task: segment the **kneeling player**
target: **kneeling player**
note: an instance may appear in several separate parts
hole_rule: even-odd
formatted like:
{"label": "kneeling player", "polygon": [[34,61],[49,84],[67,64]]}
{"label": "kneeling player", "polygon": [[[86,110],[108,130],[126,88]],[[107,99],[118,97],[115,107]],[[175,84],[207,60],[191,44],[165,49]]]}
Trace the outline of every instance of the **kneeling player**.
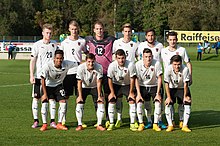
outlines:
{"label": "kneeling player", "polygon": [[190,79],[189,73],[189,69],[184,65],[182,64],[182,60],[181,56],[177,55],[174,55],[171,59],[171,65],[168,66],[165,70],[164,80],[165,84],[166,95],[167,97],[165,101],[165,111],[166,117],[168,124],[167,132],[173,131],[174,128],[172,122],[171,110],[173,107],[174,103],[176,103],[176,98],[179,105],[183,104],[184,106],[184,113],[183,122],[182,131],[187,132],[191,132],[191,131],[188,127],[188,122],[190,115],[191,109],[191,97],[190,92],[188,86]]}
{"label": "kneeling player", "polygon": [[85,102],[88,95],[92,95],[94,104],[95,106],[97,103],[97,112],[96,110],[97,118],[97,124],[98,124],[96,128],[97,130],[104,131],[105,129],[106,128],[102,127],[102,120],[104,116],[105,109],[104,108],[104,98],[102,94],[102,83],[101,85],[103,74],[103,69],[101,65],[95,62],[95,55],[91,53],[90,53],[86,55],[86,62],[78,66],[77,72],[78,86],[77,84],[78,90],[78,96],[76,100],[77,103],[76,108],[76,115],[78,123],[78,128],[77,126],[76,131],[78,131],[83,130],[82,123],[83,111]]}
{"label": "kneeling player", "polygon": [[[54,60],[45,65],[41,72],[41,80],[43,93],[42,98],[42,102],[48,102],[49,99],[52,99],[56,101],[59,101],[58,122],[57,126],[56,128],[60,130],[68,130],[67,127],[63,126],[62,123],[63,116],[65,115],[66,105],[65,94],[64,89],[62,83],[65,77],[68,70],[69,69],[75,66],[77,66],[77,63],[75,62],[67,61],[63,61],[63,51],[61,50],[56,50]],[[44,111],[44,109],[41,111],[42,115],[43,126],[39,129],[44,132],[47,128],[47,107]]]}
{"label": "kneeling player", "polygon": [[109,115],[110,125],[107,130],[112,130],[114,126],[114,118],[115,106],[117,99],[122,97],[124,95],[126,96],[129,103],[130,124],[130,129],[133,131],[137,131],[137,128],[136,128],[134,123],[136,118],[136,109],[135,100],[134,89],[136,74],[135,67],[134,63],[130,62],[131,61],[126,60],[126,56],[124,51],[122,49],[118,49],[115,54],[116,58],[116,60],[109,65],[108,72],[108,81],[110,90],[109,99],[108,113]]}
{"label": "kneeling player", "polygon": [[139,122],[139,126],[138,130],[141,131],[144,129],[143,118],[143,112],[142,108],[143,102],[149,102],[151,99],[152,96],[155,104],[153,130],[157,131],[161,131],[161,130],[158,125],[159,117],[160,119],[161,109],[161,102],[162,98],[160,94],[160,92],[162,81],[162,67],[159,61],[154,60],[153,58],[152,51],[149,49],[144,49],[143,52],[143,60],[138,61],[136,64],[136,68],[137,76],[136,85],[137,95],[136,99],[137,105],[137,114]]}

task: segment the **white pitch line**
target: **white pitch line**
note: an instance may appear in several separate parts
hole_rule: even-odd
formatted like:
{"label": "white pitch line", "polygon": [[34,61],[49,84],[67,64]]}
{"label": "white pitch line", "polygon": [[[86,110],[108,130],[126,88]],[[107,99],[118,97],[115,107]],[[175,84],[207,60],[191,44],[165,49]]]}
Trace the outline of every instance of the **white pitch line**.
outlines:
{"label": "white pitch line", "polygon": [[19,74],[28,75],[30,74],[24,73],[10,73],[4,72],[0,72],[0,74],[4,74],[8,75],[13,74]]}
{"label": "white pitch line", "polygon": [[32,85],[28,83],[29,84],[20,84],[8,85],[0,85],[0,87],[4,87],[2,88],[7,87],[12,87],[21,86]]}

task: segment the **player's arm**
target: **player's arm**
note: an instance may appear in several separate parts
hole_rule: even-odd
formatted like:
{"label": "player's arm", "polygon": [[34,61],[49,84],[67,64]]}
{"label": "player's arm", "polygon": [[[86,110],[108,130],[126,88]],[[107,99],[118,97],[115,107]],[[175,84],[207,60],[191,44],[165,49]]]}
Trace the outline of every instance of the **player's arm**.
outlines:
{"label": "player's arm", "polygon": [[33,84],[35,83],[34,72],[36,62],[36,58],[35,57],[31,57],[29,68],[30,72],[30,83]]}
{"label": "player's arm", "polygon": [[135,84],[136,76],[134,76],[130,78],[130,87],[128,99],[130,96],[130,98],[135,99],[134,90]]}
{"label": "player's arm", "polygon": [[78,92],[77,103],[83,102],[82,93],[82,80],[78,79],[77,82],[77,88]]}
{"label": "player's arm", "polygon": [[108,77],[108,83],[110,91],[109,98],[110,99],[114,97],[115,99],[116,97],[114,91],[113,85],[113,81],[112,78]]}
{"label": "player's arm", "polygon": [[167,97],[165,101],[165,105],[169,105],[172,101],[170,93],[169,83],[165,82],[165,89]]}
{"label": "player's arm", "polygon": [[48,100],[46,88],[45,78],[42,76],[41,77],[41,83],[43,94],[41,98],[41,100],[42,102],[46,100]]}
{"label": "player's arm", "polygon": [[185,82],[184,85],[184,97],[183,102],[186,103],[186,102],[190,103],[191,101],[190,97],[188,95],[187,97],[188,87],[188,82]]}
{"label": "player's arm", "polygon": [[101,78],[97,80],[97,86],[98,98],[97,102],[101,102],[104,103],[104,99],[102,93],[102,79]]}
{"label": "player's arm", "polygon": [[190,80],[190,82],[189,82],[191,86],[192,82],[192,66],[191,62],[187,62],[186,64],[189,70]]}
{"label": "player's arm", "polygon": [[160,103],[162,98],[161,96],[161,92],[160,94],[162,83],[162,74],[157,77],[158,78],[157,89],[157,90],[155,98],[155,102],[157,99]]}
{"label": "player's arm", "polygon": [[136,92],[137,90],[136,102],[138,103],[140,101],[144,101],[141,95],[139,81],[138,83],[138,78],[136,78],[135,82]]}

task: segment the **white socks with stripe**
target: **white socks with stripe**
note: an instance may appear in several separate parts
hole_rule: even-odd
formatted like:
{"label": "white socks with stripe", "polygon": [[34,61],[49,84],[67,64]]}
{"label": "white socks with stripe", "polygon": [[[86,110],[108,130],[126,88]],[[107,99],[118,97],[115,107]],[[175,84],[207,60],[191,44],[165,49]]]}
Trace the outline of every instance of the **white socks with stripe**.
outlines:
{"label": "white socks with stripe", "polygon": [[139,123],[143,123],[143,109],[142,108],[143,104],[144,103],[140,102],[138,103],[137,104],[137,115]]}
{"label": "white socks with stripe", "polygon": [[35,98],[33,98],[32,103],[32,109],[33,117],[34,119],[38,119],[38,104],[39,100]]}
{"label": "white socks with stripe", "polygon": [[98,125],[102,125],[102,120],[104,116],[105,111],[104,104],[97,104],[97,113],[96,111],[97,117],[97,123]]}
{"label": "white socks with stripe", "polygon": [[154,123],[158,123],[159,119],[160,121],[161,113],[161,103],[157,101],[155,103],[154,118]]}
{"label": "white socks with stripe", "polygon": [[84,104],[82,104],[78,103],[76,106],[76,116],[78,123],[78,125],[82,125],[82,121],[84,108]]}
{"label": "white socks with stripe", "polygon": [[109,103],[108,106],[108,111],[109,119],[111,124],[114,124],[114,113],[115,109],[114,111],[115,105],[116,104]]}
{"label": "white socks with stripe", "polygon": [[43,102],[42,105],[41,110],[42,120],[43,124],[46,124],[47,122],[47,118],[48,106],[48,102]]}
{"label": "white socks with stripe", "polygon": [[66,103],[64,102],[65,103],[61,102],[59,104],[59,108],[58,112],[59,114],[58,123],[61,123],[66,111]]}

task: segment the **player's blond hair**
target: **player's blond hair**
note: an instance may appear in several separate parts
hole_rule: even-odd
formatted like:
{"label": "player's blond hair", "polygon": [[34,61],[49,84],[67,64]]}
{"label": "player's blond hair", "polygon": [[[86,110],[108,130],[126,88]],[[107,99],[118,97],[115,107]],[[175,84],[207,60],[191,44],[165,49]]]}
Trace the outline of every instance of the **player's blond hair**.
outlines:
{"label": "player's blond hair", "polygon": [[46,29],[53,30],[53,28],[52,24],[47,23],[42,26],[42,30]]}
{"label": "player's blond hair", "polygon": [[130,23],[126,23],[122,26],[122,30],[123,32],[124,28],[130,28],[132,31],[132,27]]}
{"label": "player's blond hair", "polygon": [[79,25],[75,20],[71,20],[73,21],[70,21],[69,26],[72,26],[70,25],[75,26],[76,26],[78,31],[79,31]]}

